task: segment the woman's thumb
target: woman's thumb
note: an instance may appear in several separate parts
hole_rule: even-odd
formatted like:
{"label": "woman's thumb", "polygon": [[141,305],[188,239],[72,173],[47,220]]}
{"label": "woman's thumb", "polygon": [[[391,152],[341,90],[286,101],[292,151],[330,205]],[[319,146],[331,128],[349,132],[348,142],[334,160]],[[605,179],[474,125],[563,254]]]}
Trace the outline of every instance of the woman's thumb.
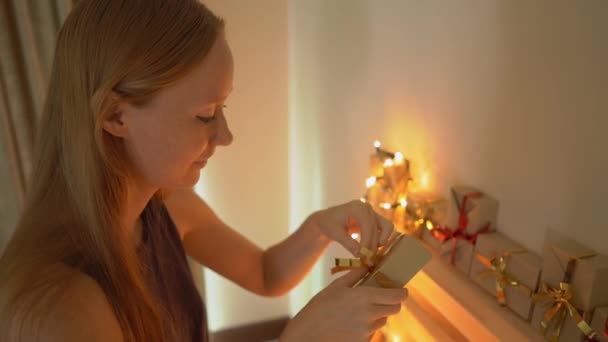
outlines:
{"label": "woman's thumb", "polygon": [[331,286],[346,287],[351,287],[357,283],[368,271],[368,269],[364,267],[359,267],[354,269],[353,269],[346,274],[332,282]]}

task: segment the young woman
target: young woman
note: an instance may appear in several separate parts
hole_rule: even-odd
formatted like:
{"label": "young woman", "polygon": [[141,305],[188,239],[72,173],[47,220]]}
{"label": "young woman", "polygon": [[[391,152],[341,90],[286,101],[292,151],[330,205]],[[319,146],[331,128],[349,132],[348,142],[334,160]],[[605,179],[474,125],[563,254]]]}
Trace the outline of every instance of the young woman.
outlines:
{"label": "young woman", "polygon": [[[0,261],[0,341],[208,341],[205,310],[188,270],[186,254],[249,291],[265,296],[284,295],[304,277],[330,241],[336,241],[357,255],[362,247],[374,250],[386,241],[393,227],[359,200],[312,213],[292,236],[264,251],[222,222],[192,188],[217,146],[228,146],[232,140],[223,106],[232,89],[233,60],[224,32],[224,22],[196,0],[79,0],[59,32],[49,88],[39,131],[34,171],[29,180],[26,205],[15,232]],[[388,315],[398,312],[407,293],[404,289],[351,288],[366,270],[362,269],[347,273],[318,294],[288,325],[281,337],[281,341],[363,341],[384,324]],[[362,233],[361,244],[349,237],[353,230]]]}

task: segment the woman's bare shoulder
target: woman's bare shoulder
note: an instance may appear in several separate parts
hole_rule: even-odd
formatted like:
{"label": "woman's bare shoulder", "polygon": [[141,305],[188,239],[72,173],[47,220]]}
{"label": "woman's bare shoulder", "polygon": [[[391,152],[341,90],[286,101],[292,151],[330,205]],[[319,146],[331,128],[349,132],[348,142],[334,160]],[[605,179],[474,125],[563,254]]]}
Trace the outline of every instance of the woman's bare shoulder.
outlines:
{"label": "woman's bare shoulder", "polygon": [[54,274],[53,280],[61,282],[35,288],[20,295],[11,310],[13,314],[8,320],[4,320],[4,324],[11,322],[3,331],[9,335],[0,337],[18,341],[42,340],[47,341],[123,341],[122,331],[110,304],[101,286],[92,278],[86,274],[63,264],[56,264],[51,267]]}

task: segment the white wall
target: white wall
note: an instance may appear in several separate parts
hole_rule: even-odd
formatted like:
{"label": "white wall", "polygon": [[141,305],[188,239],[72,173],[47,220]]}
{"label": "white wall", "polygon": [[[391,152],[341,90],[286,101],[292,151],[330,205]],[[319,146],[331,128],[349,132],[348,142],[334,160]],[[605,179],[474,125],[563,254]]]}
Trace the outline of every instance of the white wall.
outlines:
{"label": "white wall", "polygon": [[[450,184],[470,182],[500,199],[499,230],[539,253],[548,228],[556,229],[608,254],[603,207],[608,191],[608,159],[602,142],[608,126],[608,20],[608,2],[601,0],[571,1],[566,0],[520,1],[461,0],[456,2],[439,0],[267,0],[261,1],[207,0],[211,8],[226,16],[237,63],[235,92],[230,102],[229,119],[236,136],[235,144],[219,153],[204,172],[200,190],[225,219],[264,247],[276,242],[292,229],[311,211],[359,197],[363,192],[372,140],[378,138],[391,147],[403,151],[413,162],[416,179],[425,172],[429,178],[428,189],[447,195]],[[284,300],[257,300],[206,272],[211,329],[284,314],[288,305]],[[345,252],[333,245],[309,277],[290,296],[290,313],[294,313],[329,280],[329,260]]]}
{"label": "white wall", "polygon": [[[604,135],[608,129],[608,19],[608,2],[600,0],[579,1],[555,0],[538,1],[348,0],[292,0],[290,6],[292,91],[290,95],[292,110],[305,124],[295,129],[299,137],[298,143],[317,146],[301,158],[318,161],[320,184],[319,205],[323,206],[359,197],[364,189],[372,140],[379,138],[393,148],[402,150],[414,163],[415,177],[427,172],[430,181],[427,188],[448,195],[448,186],[457,183],[471,183],[500,199],[499,230],[539,253],[548,228],[558,230],[604,253],[608,253],[608,236],[604,210],[608,192],[608,162]],[[329,280],[324,266],[323,284]],[[331,255],[326,255],[325,266]]]}
{"label": "white wall", "polygon": [[[288,235],[287,124],[287,61],[286,6],[284,0],[243,1],[233,0],[209,0],[204,2],[216,13],[225,18],[229,43],[232,48],[235,60],[234,90],[227,102],[227,119],[235,137],[233,144],[225,148],[219,148],[207,167],[203,169],[197,191],[217,212],[227,223],[261,247],[265,249]],[[249,293],[209,270],[205,270],[206,303],[208,307],[209,325],[212,331],[234,326],[286,316],[288,311],[288,296],[274,299],[263,298]]]}

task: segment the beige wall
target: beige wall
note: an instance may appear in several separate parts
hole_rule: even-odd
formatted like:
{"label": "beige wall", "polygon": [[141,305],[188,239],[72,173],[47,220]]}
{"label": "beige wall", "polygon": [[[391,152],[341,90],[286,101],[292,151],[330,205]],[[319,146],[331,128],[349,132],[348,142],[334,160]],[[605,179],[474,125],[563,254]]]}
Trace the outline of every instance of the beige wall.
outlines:
{"label": "beige wall", "polygon": [[[499,229],[531,249],[539,251],[549,227],[562,232],[604,253],[608,253],[608,236],[604,210],[608,191],[608,159],[604,134],[608,128],[608,20],[608,2],[600,0],[580,1],[553,0],[542,1],[344,0],[294,0],[290,9],[292,33],[290,39],[294,76],[291,98],[297,112],[307,124],[298,129],[299,142],[319,146],[301,157],[320,161],[314,171],[320,178],[319,204],[323,206],[358,197],[363,192],[372,140],[379,138],[392,148],[401,149],[413,161],[417,180],[423,171],[429,175],[428,189],[447,194],[450,184],[470,182],[500,199]],[[322,284],[327,282],[328,262],[337,249],[326,255]]]}
{"label": "beige wall", "polygon": [[[287,63],[286,6],[284,0],[245,1],[231,0],[204,1],[212,10],[226,19],[228,39],[235,58],[235,71],[234,90],[227,102],[227,119],[235,137],[233,144],[226,148],[219,148],[207,167],[202,171],[201,180],[197,187],[198,193],[202,195],[226,222],[260,246],[266,248],[286,237],[288,232],[287,127]],[[216,330],[232,326],[281,317],[287,315],[288,302],[287,296],[274,299],[263,298],[249,293],[210,271],[204,270],[210,328]]]}

